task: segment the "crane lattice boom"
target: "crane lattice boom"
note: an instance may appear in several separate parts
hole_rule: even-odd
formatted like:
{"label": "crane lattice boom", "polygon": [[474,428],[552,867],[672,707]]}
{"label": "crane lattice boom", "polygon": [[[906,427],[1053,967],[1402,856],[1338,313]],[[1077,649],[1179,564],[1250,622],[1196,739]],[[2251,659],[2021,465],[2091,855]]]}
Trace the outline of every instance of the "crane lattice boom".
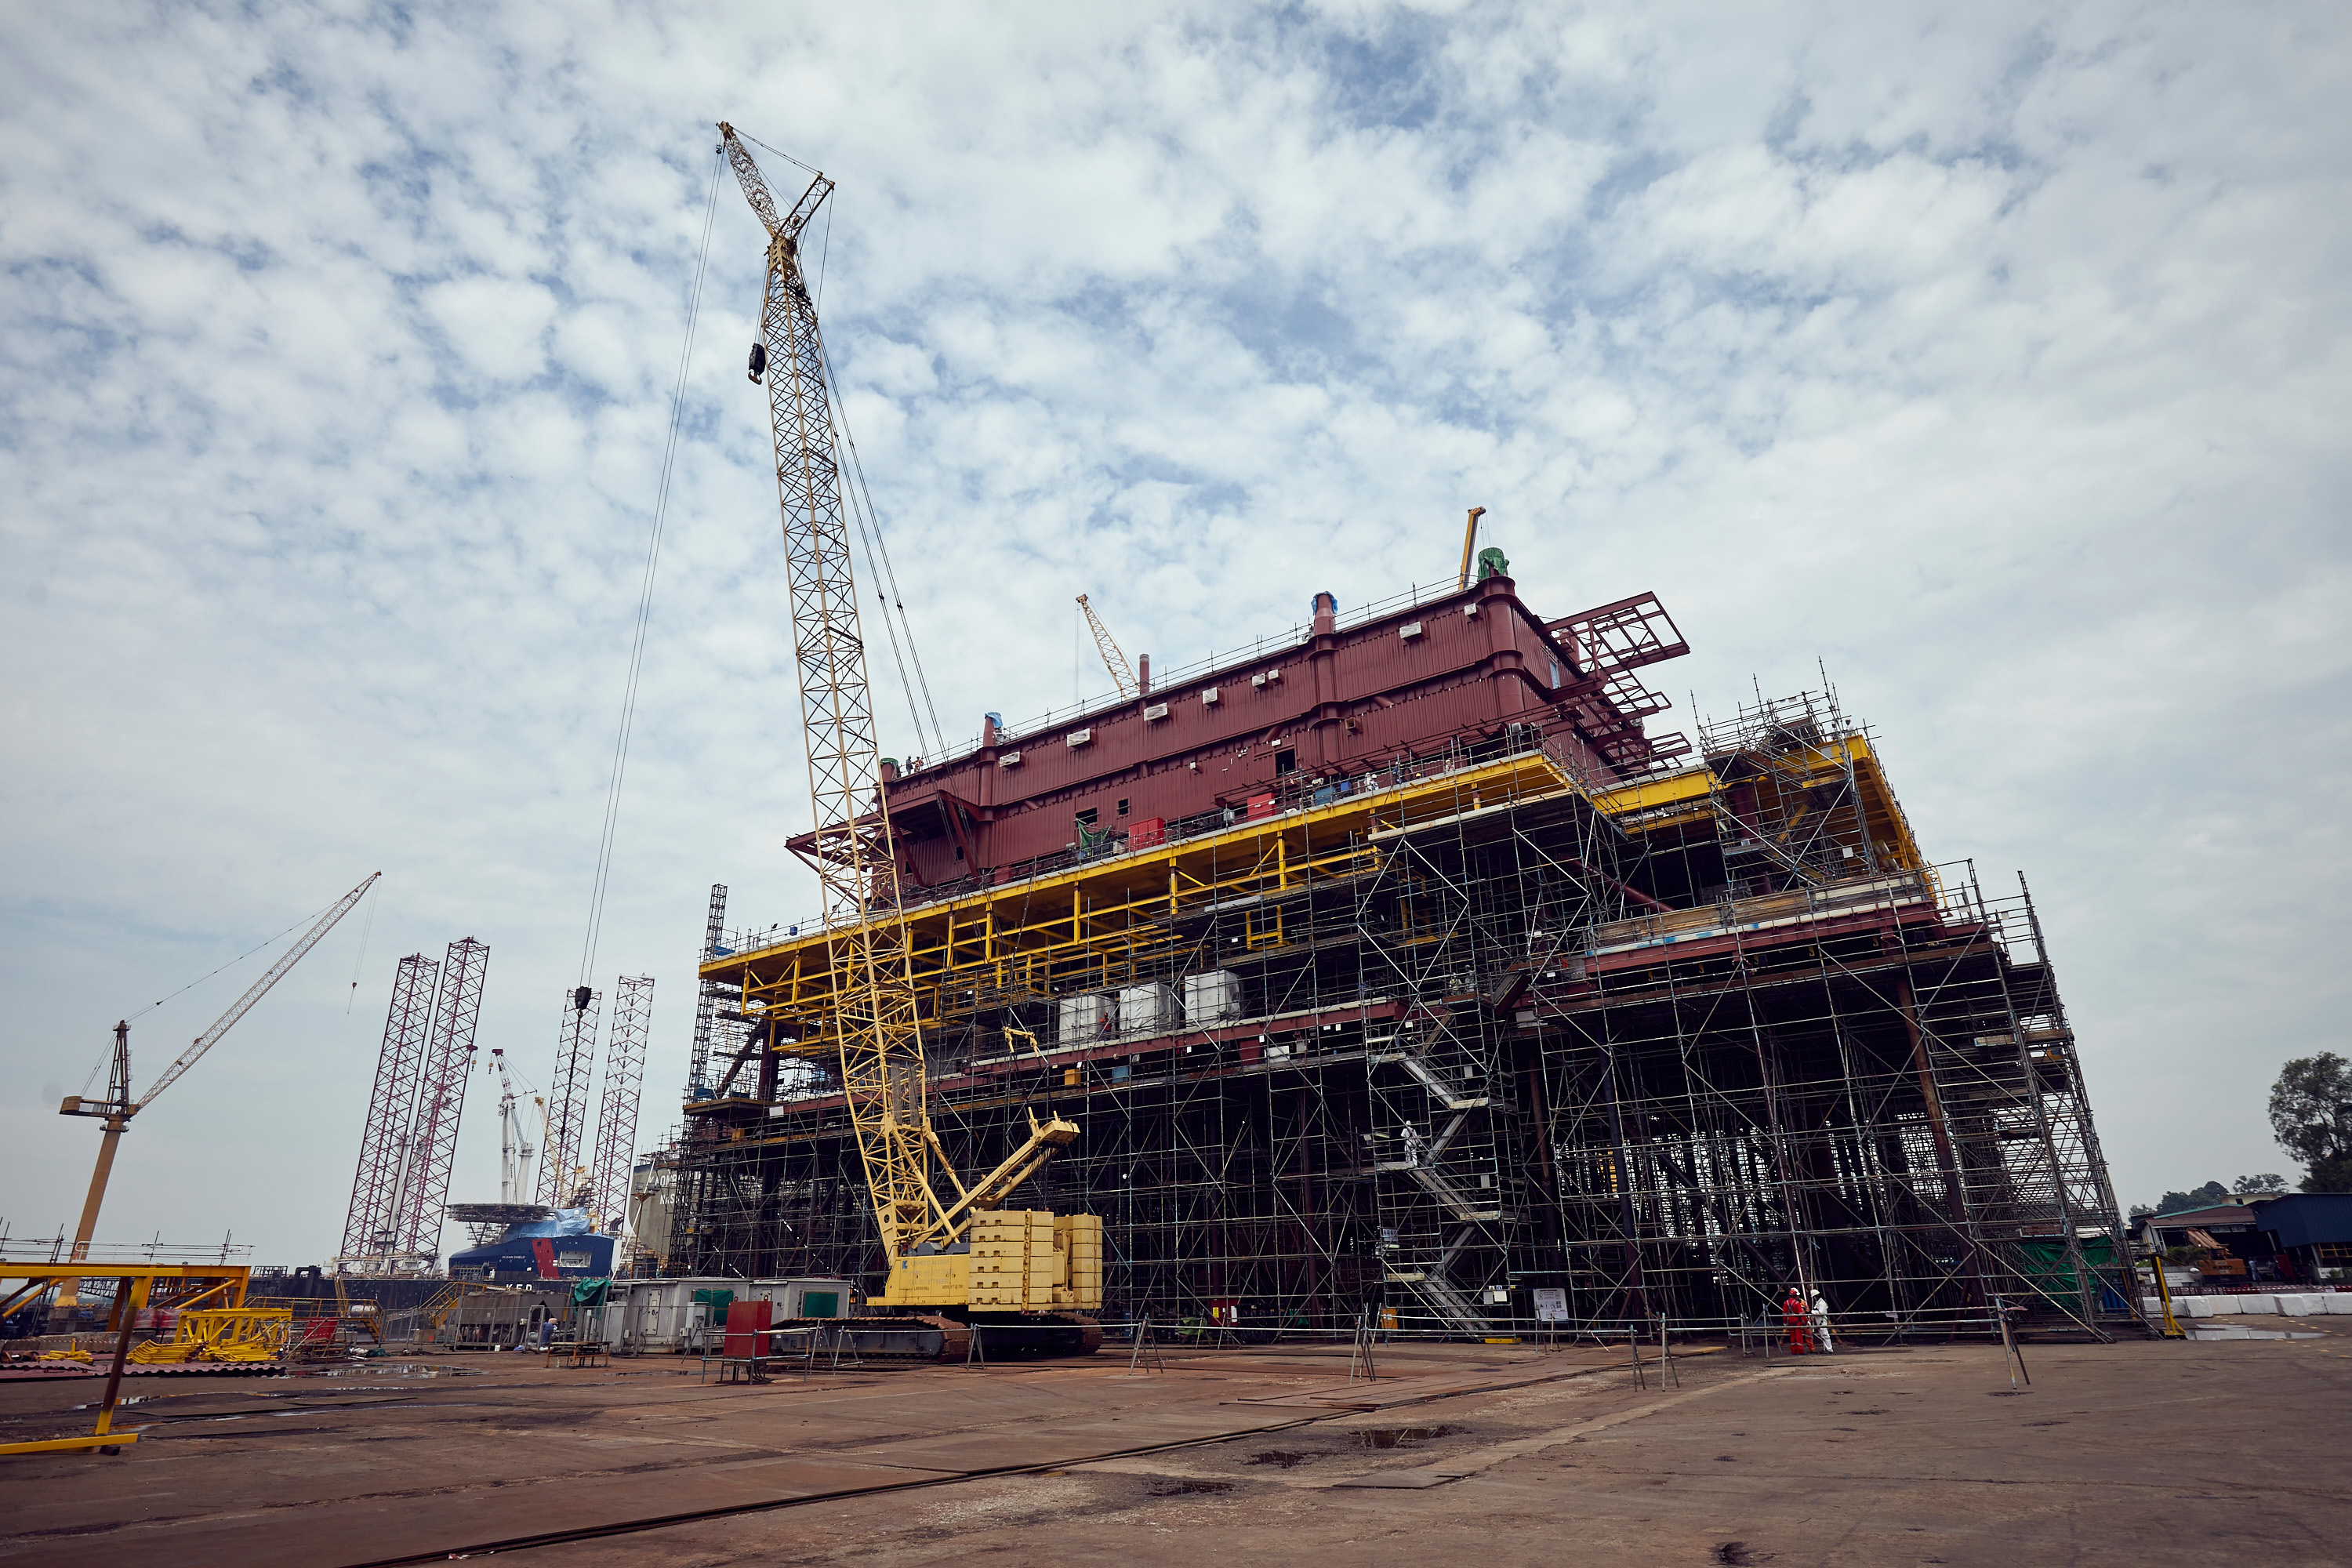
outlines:
{"label": "crane lattice boom", "polygon": [[1080,594],[1076,600],[1092,632],[1099,655],[1113,679],[1118,693],[1123,700],[1131,700],[1139,695],[1140,688],[1137,674],[1108,628],[1092,606],[1087,595]]}
{"label": "crane lattice boom", "polygon": [[362,897],[382,874],[374,872],[330,908],[247,991],[164,1070],[141,1098],[134,1109],[143,1109],[189,1068],[263,997]]}
{"label": "crane lattice boom", "polygon": [[834,186],[821,173],[783,215],[733,128],[721,122],[722,146],[744,194],[770,234],[761,321],[795,658],[815,826],[814,865],[823,885],[834,995],[840,999],[834,1023],[845,1093],[887,1257],[895,1259],[949,1227],[929,1177],[926,1077],[908,929],[899,908],[899,877],[881,783],[878,735],[870,694],[817,319],[799,263],[798,237]]}

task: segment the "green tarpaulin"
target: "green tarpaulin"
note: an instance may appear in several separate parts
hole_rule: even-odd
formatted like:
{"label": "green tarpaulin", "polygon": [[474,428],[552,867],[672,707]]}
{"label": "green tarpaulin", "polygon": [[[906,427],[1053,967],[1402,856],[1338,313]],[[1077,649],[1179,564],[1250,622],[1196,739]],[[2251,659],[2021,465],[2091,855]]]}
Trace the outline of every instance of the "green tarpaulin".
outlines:
{"label": "green tarpaulin", "polygon": [[[2020,1272],[2031,1289],[2054,1304],[2068,1302],[2070,1310],[2080,1312],[2085,1305],[2083,1285],[2077,1281],[2063,1238],[2023,1239],[2016,1244]],[[2118,1276],[2116,1249],[2111,1236],[2084,1237],[2078,1242],[2084,1265],[2091,1275],[2089,1284],[2099,1291],[2101,1306],[2109,1311],[2125,1310],[2114,1286]]]}

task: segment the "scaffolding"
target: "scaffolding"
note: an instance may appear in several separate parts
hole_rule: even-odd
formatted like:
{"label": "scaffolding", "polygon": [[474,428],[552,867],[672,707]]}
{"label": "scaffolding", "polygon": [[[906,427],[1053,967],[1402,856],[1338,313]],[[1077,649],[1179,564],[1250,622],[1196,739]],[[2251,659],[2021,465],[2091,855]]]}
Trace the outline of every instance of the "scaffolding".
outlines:
{"label": "scaffolding", "polygon": [[2029,892],[1989,898],[1971,862],[1924,864],[1868,736],[1823,693],[1759,702],[1723,726],[1701,727],[1702,768],[1645,790],[1644,809],[1624,816],[1646,883],[1696,899],[1595,927],[1584,937],[1578,975],[1531,988],[1553,1102],[1546,1131],[1560,1163],[1559,1262],[1585,1318],[1756,1318],[1790,1285],[1823,1291],[1843,1318],[1897,1332],[1985,1319],[1996,1299],[2096,1336],[2141,1326],[2120,1266],[2122,1236],[2077,1058]]}
{"label": "scaffolding", "polygon": [[[1376,1308],[1407,1329],[1481,1337],[1532,1324],[1535,1290],[1559,1291],[1573,1324],[1752,1322],[1793,1285],[1823,1292],[1849,1332],[1983,1332],[1996,1297],[2095,1338],[2142,1330],[2079,1065],[2029,894],[1990,898],[1969,864],[1927,865],[1882,771],[1874,738],[1827,691],[1768,702],[1699,731],[1697,761],[1629,727],[1603,777],[1565,726],[1514,723],[1406,749],[1344,774],[1294,774],[1243,809],[1223,808],[1121,847],[1093,837],[993,885],[964,885],[908,910],[939,1138],[958,1168],[988,1168],[1021,1142],[1030,1111],[1067,1116],[1082,1133],[1025,1191],[1031,1204],[1103,1218],[1107,1316],[1336,1330]],[[814,922],[708,942],[702,979],[738,997],[758,1074],[729,1072],[668,1152],[676,1184],[668,1273],[875,1277],[882,1259],[830,1042],[826,931]],[[1582,656],[1606,668],[1605,625]]]}

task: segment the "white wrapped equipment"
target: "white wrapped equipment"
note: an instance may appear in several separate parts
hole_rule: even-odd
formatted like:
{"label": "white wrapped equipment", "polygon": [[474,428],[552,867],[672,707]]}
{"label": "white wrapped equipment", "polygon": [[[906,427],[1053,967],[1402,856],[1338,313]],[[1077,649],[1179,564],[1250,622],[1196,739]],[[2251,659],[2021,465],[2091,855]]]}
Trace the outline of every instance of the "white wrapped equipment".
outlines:
{"label": "white wrapped equipment", "polygon": [[1218,1021],[1242,1017],[1245,1012],[1240,978],[1231,971],[1216,970],[1184,977],[1183,1015],[1188,1024],[1196,1029]]}
{"label": "white wrapped equipment", "polygon": [[1097,1044],[1114,1037],[1118,1035],[1118,1005],[1112,994],[1091,993],[1062,999],[1058,1005],[1057,1045],[1066,1048]]}
{"label": "white wrapped equipment", "polygon": [[1173,1032],[1182,1024],[1172,988],[1163,983],[1150,983],[1124,987],[1117,994],[1118,1017],[1120,1034],[1129,1037],[1145,1037]]}

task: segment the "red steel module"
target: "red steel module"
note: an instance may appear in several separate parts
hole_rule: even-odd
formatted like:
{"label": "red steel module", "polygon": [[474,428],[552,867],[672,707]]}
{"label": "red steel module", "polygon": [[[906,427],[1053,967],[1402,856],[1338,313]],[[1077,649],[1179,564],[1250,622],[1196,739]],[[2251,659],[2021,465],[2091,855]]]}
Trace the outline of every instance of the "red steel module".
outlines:
{"label": "red steel module", "polygon": [[[1238,819],[1272,811],[1277,790],[1371,773],[1389,758],[1453,736],[1486,737],[1513,723],[1541,722],[1549,750],[1570,772],[1602,785],[1688,749],[1681,736],[1646,736],[1643,721],[1668,706],[1631,671],[1689,650],[1654,595],[1644,594],[1562,619],[1546,620],[1518,599],[1512,578],[1496,571],[1465,590],[1340,626],[1333,595],[1315,595],[1311,628],[1289,646],[1230,663],[1102,705],[1064,721],[1015,737],[988,722],[976,750],[930,765],[884,763],[889,814],[910,902],[1013,876],[1087,837],[1103,846],[1149,847],[1168,824],[1223,811]],[[804,836],[792,846],[805,856],[813,847]]]}

